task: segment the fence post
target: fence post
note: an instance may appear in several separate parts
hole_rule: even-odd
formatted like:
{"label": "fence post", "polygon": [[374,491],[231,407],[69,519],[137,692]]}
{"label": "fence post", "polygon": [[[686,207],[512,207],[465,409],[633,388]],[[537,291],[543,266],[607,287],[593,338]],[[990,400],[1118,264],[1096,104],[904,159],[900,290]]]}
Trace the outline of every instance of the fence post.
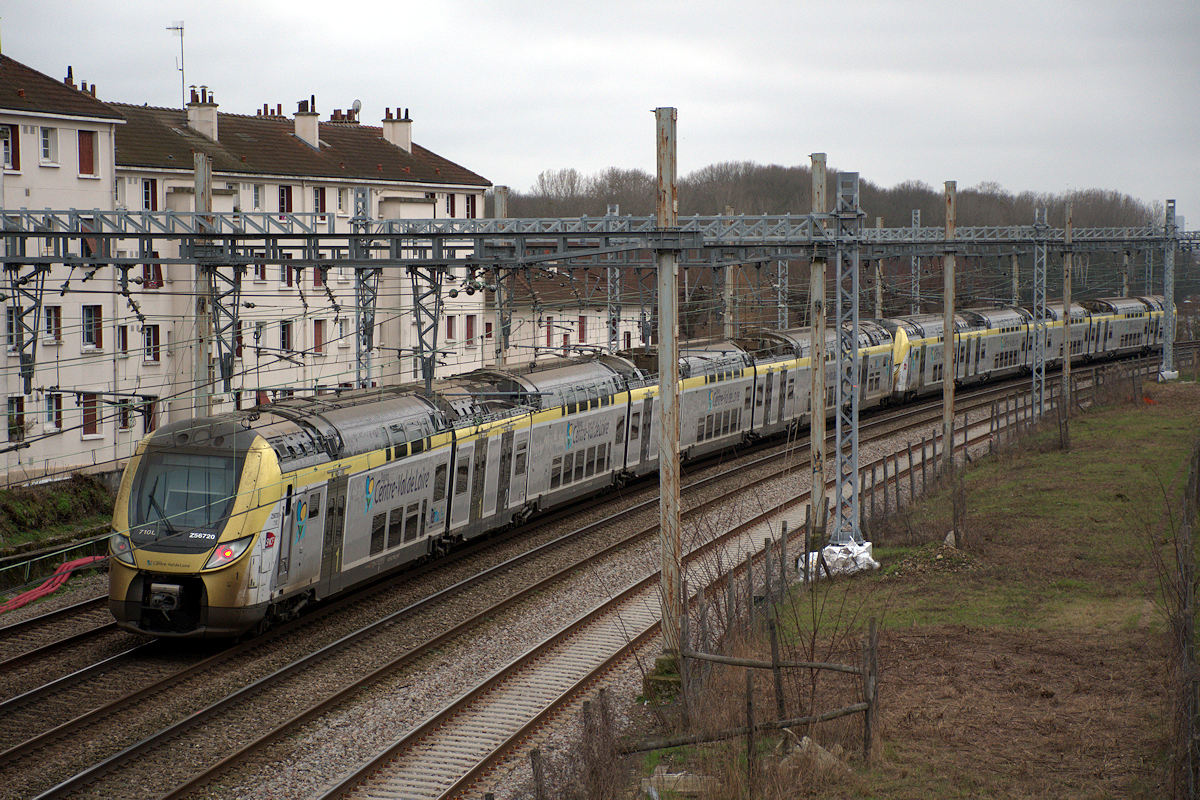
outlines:
{"label": "fence post", "polygon": [[769,623],[769,634],[771,649],[772,668],[774,683],[774,687],[777,710],[777,720],[786,720],[785,711],[784,692],[780,665],[778,639],[775,620],[771,619]]}
{"label": "fence post", "polygon": [[893,487],[894,499],[894,507],[896,512],[899,513],[901,506],[901,485],[899,463],[899,453],[894,451],[892,455],[893,473],[893,479],[894,483]]}
{"label": "fence post", "polygon": [[810,580],[810,559],[809,555],[810,551],[812,536],[813,521],[806,507],[805,516],[805,526],[803,554],[803,570],[804,578],[806,585]]}
{"label": "fence post", "polygon": [[540,751],[537,747],[530,751],[530,757],[534,783],[535,796],[535,800],[546,800],[543,770]]}
{"label": "fence post", "polygon": [[781,523],[780,552],[780,599],[782,600],[785,594],[788,583],[788,522],[784,519]]}
{"label": "fence post", "polygon": [[772,583],[772,564],[773,554],[772,541],[769,536],[764,539],[764,594],[768,604],[767,609],[768,620],[770,617],[770,607],[774,599],[774,595]]}
{"label": "fence post", "polygon": [[752,570],[752,553],[747,553],[746,558],[745,572],[747,597],[747,622],[748,628],[752,628],[754,623],[755,610],[754,609],[754,586]]}
{"label": "fence post", "polygon": [[964,411],[963,418],[963,429],[964,439],[963,446],[964,464],[971,463],[972,459],[969,450],[969,422],[968,413]]}
{"label": "fence post", "polygon": [[680,616],[681,630],[678,666],[680,681],[680,690],[682,717],[685,728],[690,726],[691,720],[690,708],[691,704],[691,689],[689,675],[689,660],[685,654],[692,646],[690,634],[690,623],[688,587],[686,579],[681,582],[681,589],[683,601],[683,612]]}
{"label": "fence post", "polygon": [[913,459],[913,451],[911,441],[906,441],[908,463],[910,490],[910,505],[914,503],[917,498],[915,480],[915,465]]}
{"label": "fence post", "polygon": [[726,598],[726,637],[730,636],[734,626],[735,602],[734,577],[734,571],[732,567],[726,574],[725,586]]}
{"label": "fence post", "polygon": [[882,477],[883,499],[883,515],[886,519],[890,514],[890,504],[888,492],[888,462],[885,454],[882,460]]}
{"label": "fence post", "polygon": [[927,444],[925,438],[922,437],[921,447],[922,451],[921,471],[922,477],[922,492],[924,493],[928,488],[927,465],[930,459],[926,454]]}
{"label": "fence post", "polygon": [[[753,677],[751,669],[746,669],[746,709],[747,731],[747,781],[750,798],[754,796],[755,728],[753,698]],[[541,796],[536,800],[542,800]]]}

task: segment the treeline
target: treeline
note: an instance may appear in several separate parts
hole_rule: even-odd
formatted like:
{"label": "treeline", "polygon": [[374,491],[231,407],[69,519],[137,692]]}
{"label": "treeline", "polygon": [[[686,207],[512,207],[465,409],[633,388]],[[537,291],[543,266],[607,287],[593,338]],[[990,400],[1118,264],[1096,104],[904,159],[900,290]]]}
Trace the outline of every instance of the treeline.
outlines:
{"label": "treeline", "polygon": [[[1092,188],[1060,194],[1025,192],[1013,194],[994,182],[957,190],[958,225],[965,226],[1032,224],[1035,209],[1048,208],[1050,225],[1062,226],[1068,201],[1072,204],[1075,227],[1138,226],[1162,222],[1162,204],[1148,205],[1122,192]],[[745,161],[712,164],[682,177],[678,183],[681,216],[723,214],[728,207],[738,214],[807,214],[810,209],[812,177],[809,166],[764,165]],[[587,176],[572,168],[543,171],[527,192],[510,190],[508,215],[512,217],[556,217],[603,216],[611,204],[619,206],[620,214],[651,215],[655,212],[656,177],[642,170],[612,167]],[[938,226],[944,223],[943,190],[918,181],[907,181],[889,188],[860,180],[860,202],[870,226],[881,216],[885,227],[908,227],[913,209],[920,210],[922,226]],[[830,170],[827,194],[832,209],[836,190],[836,170]],[[491,196],[486,209],[491,214]]]}

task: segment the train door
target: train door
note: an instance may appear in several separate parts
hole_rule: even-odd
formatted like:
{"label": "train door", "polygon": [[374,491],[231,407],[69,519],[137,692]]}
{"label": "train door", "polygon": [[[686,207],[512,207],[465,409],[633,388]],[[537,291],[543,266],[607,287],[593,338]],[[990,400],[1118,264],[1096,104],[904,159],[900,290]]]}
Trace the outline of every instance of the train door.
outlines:
{"label": "train door", "polygon": [[765,427],[769,424],[772,406],[772,402],[774,393],[773,388],[777,377],[777,373],[771,371],[767,371],[764,377],[762,425]]}
{"label": "train door", "polygon": [[292,534],[294,519],[294,489],[293,485],[288,485],[284,503],[283,516],[279,532],[279,545],[280,549],[277,570],[276,586],[282,587],[288,584],[290,569]]}
{"label": "train door", "polygon": [[293,522],[291,581],[304,584],[315,582],[320,572],[323,553],[322,546],[324,538],[323,522],[326,510],[324,506],[325,487],[321,486],[296,494]]}
{"label": "train door", "polygon": [[526,428],[515,432],[513,436],[512,476],[508,489],[508,505],[512,507],[518,506],[524,503],[527,495],[530,430]]}
{"label": "train door", "polygon": [[348,476],[343,475],[332,479],[328,482],[324,516],[323,537],[320,564],[320,594],[325,595],[334,592],[333,580],[340,570],[345,526],[345,513]]}
{"label": "train door", "polygon": [[457,442],[453,470],[451,475],[450,524],[451,532],[466,525],[470,521],[471,501],[471,474],[476,441]]}
{"label": "train door", "polygon": [[482,518],[485,490],[485,479],[488,469],[488,454],[490,442],[486,439],[477,439],[474,448],[474,463],[472,467],[471,487],[470,518],[471,523],[476,523]]}
{"label": "train door", "polygon": [[794,377],[790,381],[788,370],[785,368],[779,372],[779,395],[777,403],[777,423],[782,424],[785,419],[785,415],[791,411],[787,407],[794,394],[791,387],[794,382]]}
{"label": "train door", "polygon": [[491,509],[488,508],[489,503],[485,503],[485,513],[490,515],[506,510],[509,503],[509,489],[512,476],[512,460],[514,441],[514,434],[511,429],[503,432],[499,440],[499,452],[496,491],[490,501]]}

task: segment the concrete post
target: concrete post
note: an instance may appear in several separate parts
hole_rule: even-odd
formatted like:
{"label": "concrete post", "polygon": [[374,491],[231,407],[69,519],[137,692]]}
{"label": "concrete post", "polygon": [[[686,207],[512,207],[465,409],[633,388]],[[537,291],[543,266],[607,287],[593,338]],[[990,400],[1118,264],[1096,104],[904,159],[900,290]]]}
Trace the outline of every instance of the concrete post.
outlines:
{"label": "concrete post", "polygon": [[1163,278],[1164,282],[1163,349],[1163,358],[1159,376],[1160,382],[1178,379],[1178,372],[1174,366],[1175,315],[1174,300],[1174,267],[1177,231],[1176,222],[1175,200],[1169,198],[1166,202],[1166,218],[1165,225],[1166,241],[1164,245],[1164,265]]}
{"label": "concrete post", "polygon": [[1012,291],[1012,304],[1018,307],[1020,303],[1019,284],[1019,255],[1014,251],[1011,255]]}
{"label": "concrete post", "polygon": [[[819,248],[811,263],[810,274],[809,317],[811,326],[810,339],[811,411],[810,432],[810,449],[812,476],[810,499],[810,517],[813,521],[815,537],[819,541],[825,541],[825,485],[826,391],[825,338],[826,334],[825,283],[826,259]],[[826,153],[815,153],[811,155],[812,171],[812,194],[811,213],[826,214]]]}
{"label": "concrete post", "polygon": [[944,258],[944,278],[943,393],[943,434],[944,438],[943,459],[944,470],[948,475],[953,468],[954,404],[956,343],[954,334],[955,300],[955,255],[952,242],[955,236],[956,220],[956,181],[945,181],[945,226],[946,252]]}
{"label": "concrete post", "polygon": [[[678,414],[678,264],[677,253],[672,249],[661,247],[657,250],[659,340],[658,345],[659,392],[661,402],[659,444],[660,505],[661,592],[662,628],[665,654],[680,654],[682,605],[680,589],[682,555],[679,488],[680,473],[678,443],[679,439]],[[678,227],[678,202],[676,180],[676,130],[677,110],[668,106],[655,109],[656,127],[658,187],[657,194],[657,223],[660,230],[667,231]]]}

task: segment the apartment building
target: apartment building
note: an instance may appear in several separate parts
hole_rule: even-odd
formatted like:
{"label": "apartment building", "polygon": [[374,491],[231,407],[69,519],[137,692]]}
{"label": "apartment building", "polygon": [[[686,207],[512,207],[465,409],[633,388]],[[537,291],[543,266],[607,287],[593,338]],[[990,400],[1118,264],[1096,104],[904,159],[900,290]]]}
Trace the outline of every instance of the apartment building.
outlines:
{"label": "apartment building", "polygon": [[[350,232],[356,195],[364,192],[372,219],[469,218],[482,211],[488,180],[412,141],[412,119],[404,109],[388,109],[377,127],[361,124],[357,111],[337,109],[322,121],[310,96],[289,118],[280,105],[265,105],[251,114],[222,113],[207,87],[194,92],[186,110],[101,101],[94,86],[54,79],[0,55],[0,134],[5,164],[0,189],[3,208],[157,211],[195,210],[194,153],[204,153],[212,160],[212,211],[311,214],[334,232]],[[112,267],[85,274],[57,264],[47,274],[45,297],[32,391],[24,394],[16,356],[13,308],[7,309],[9,354],[4,370],[8,425],[4,468],[10,481],[89,468],[114,469],[144,434],[159,424],[195,415],[196,351],[203,338],[195,310],[195,267],[164,262],[177,255],[164,246],[158,258],[124,274]],[[269,401],[283,394],[323,391],[355,381],[354,275],[336,263],[340,253],[328,252],[331,267],[321,270],[293,267],[286,251],[256,263],[244,283],[232,391],[212,394],[210,409],[216,412]],[[410,281],[401,270],[386,270],[380,282],[370,380],[377,386],[408,382],[419,375]],[[438,376],[453,374],[487,363],[484,292],[446,295]],[[135,244],[116,242],[115,256],[136,254]],[[466,286],[466,274],[451,279]]]}

